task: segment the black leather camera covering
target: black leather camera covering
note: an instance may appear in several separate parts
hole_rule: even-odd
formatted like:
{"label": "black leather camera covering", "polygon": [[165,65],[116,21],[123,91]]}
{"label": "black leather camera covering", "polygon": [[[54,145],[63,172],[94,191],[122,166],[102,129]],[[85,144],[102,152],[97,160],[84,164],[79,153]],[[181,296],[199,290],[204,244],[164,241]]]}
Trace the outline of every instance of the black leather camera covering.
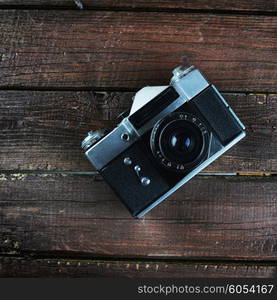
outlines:
{"label": "black leather camera covering", "polygon": [[190,101],[199,111],[215,133],[219,139],[221,143],[225,146],[242,132],[242,128],[237,121],[224,104],[212,86],[210,86],[192,100]]}
{"label": "black leather camera covering", "polygon": [[[169,189],[169,186],[165,180],[145,154],[145,152],[136,144],[121,154],[106,167],[101,172],[102,175],[116,193],[121,199],[133,216],[135,216],[157,199]],[[149,185],[145,186],[141,184],[139,178],[134,170],[135,165],[139,165],[141,168],[140,176],[148,177],[151,181]],[[132,161],[132,165],[125,165],[123,159],[127,157]]]}

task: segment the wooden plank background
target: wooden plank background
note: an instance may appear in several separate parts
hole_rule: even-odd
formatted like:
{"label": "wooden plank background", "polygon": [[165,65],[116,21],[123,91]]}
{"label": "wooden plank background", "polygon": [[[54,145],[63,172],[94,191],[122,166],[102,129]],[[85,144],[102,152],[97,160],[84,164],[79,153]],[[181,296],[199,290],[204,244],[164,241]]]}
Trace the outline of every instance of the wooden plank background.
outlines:
{"label": "wooden plank background", "polygon": [[[204,0],[188,1],[67,1],[43,0],[35,1],[1,0],[0,5],[0,247],[0,277],[77,276],[146,277],[276,277],[277,242],[276,238],[277,204],[277,137],[276,73],[277,55],[277,1],[208,1]],[[194,63],[219,88],[247,127],[247,137],[206,169],[206,175],[197,176],[141,220],[133,220],[120,202],[86,160],[80,148],[80,143],[88,130],[102,127],[111,128],[116,124],[115,117],[130,105],[135,92],[144,85],[167,85],[173,68],[181,62]]]}
{"label": "wooden plank background", "polygon": [[217,14],[194,14],[147,12],[60,11],[46,10],[42,11],[2,10],[0,14],[0,49],[1,53],[0,66],[0,87],[11,88],[25,87],[32,88],[130,88],[137,89],[146,85],[167,85],[171,75],[171,70],[184,60],[199,67],[209,79],[224,91],[236,91],[275,92],[276,88],[277,22],[276,17],[264,16],[225,15]]}
{"label": "wooden plank background", "polygon": [[3,249],[8,251],[68,252],[72,255],[80,253],[101,257],[117,257],[178,258],[182,257],[199,259],[203,258],[272,260],[277,258],[276,228],[277,212],[276,193],[277,189],[276,178],[266,177],[230,176],[198,176],[175,193],[141,220],[133,220],[127,211],[102,180],[90,176],[37,174],[39,175],[18,174],[4,175],[0,176],[3,183],[0,191],[2,196],[1,207],[1,226],[3,237],[2,243]]}
{"label": "wooden plank background", "polygon": [[[111,128],[116,124],[115,119],[118,114],[131,106],[133,93],[127,92],[79,92],[13,91],[0,91],[0,126],[1,130],[0,137],[0,151],[2,158],[0,169],[5,170],[38,170],[61,171],[93,171],[91,164],[84,159],[84,155],[80,148],[81,141],[89,130],[104,127]],[[276,155],[277,149],[277,95],[232,93],[224,95],[246,126],[248,137],[207,168],[205,172],[250,172],[277,173],[277,159]]]}

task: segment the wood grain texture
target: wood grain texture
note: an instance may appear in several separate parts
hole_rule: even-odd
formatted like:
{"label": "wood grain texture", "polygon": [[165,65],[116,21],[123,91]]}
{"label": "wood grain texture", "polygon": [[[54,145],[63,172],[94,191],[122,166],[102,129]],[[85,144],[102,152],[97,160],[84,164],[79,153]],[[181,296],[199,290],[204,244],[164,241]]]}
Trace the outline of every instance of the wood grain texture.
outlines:
{"label": "wood grain texture", "polygon": [[132,257],[198,259],[242,259],[273,260],[277,259],[277,242],[276,238],[277,220],[277,177],[217,176],[198,176],[185,185],[142,219],[134,220],[104,182],[90,176],[54,175],[39,174],[35,175],[20,174],[2,175],[0,179],[0,228],[1,232],[0,246],[2,254],[18,254],[28,252],[34,252],[85,256],[104,257]]}
{"label": "wood grain texture", "polygon": [[162,85],[168,83],[172,69],[185,60],[199,67],[209,79],[221,89],[227,91],[263,91],[272,92],[276,91],[277,18],[268,16],[256,16],[201,14],[126,12],[85,11],[25,10],[1,10],[0,15],[0,87],[31,87],[56,88],[79,87],[140,88],[146,85]]}
{"label": "wood grain texture", "polygon": [[[38,170],[61,171],[93,171],[92,167],[85,157],[80,146],[82,140],[89,130],[106,127],[111,128],[116,124],[115,117],[130,106],[133,93],[123,92],[56,92],[0,91],[0,153],[1,157],[0,170]],[[277,173],[277,120],[277,95],[266,95],[224,94],[229,103],[247,127],[247,137],[206,169],[207,172],[268,172]]]}
{"label": "wood grain texture", "polygon": [[79,277],[111,277],[144,278],[275,278],[277,275],[277,269],[276,265],[271,265],[247,263],[196,263],[190,262],[183,263],[179,262],[143,261],[119,261],[80,259],[58,259],[52,258],[38,259],[34,259],[11,257],[0,257],[0,277]]}
{"label": "wood grain texture", "polygon": [[147,1],[143,0],[129,0],[131,1],[123,0],[116,1],[110,0],[77,0],[79,1],[66,0],[0,0],[0,6],[5,5],[13,5],[42,7],[67,7],[79,9],[82,8],[86,9],[87,8],[132,9],[140,9],[145,10],[149,9],[158,10],[164,9],[165,10],[171,9],[178,10],[196,9],[201,10],[214,10],[247,11],[258,11],[277,12],[277,0],[239,0],[241,1],[233,0],[189,0],[185,1],[181,0],[161,1],[151,0]]}

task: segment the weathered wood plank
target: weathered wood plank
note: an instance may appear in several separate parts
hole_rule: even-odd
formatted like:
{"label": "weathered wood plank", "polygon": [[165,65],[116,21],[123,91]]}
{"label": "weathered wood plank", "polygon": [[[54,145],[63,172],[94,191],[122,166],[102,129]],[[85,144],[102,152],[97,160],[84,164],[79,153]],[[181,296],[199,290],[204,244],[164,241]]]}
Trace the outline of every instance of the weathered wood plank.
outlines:
{"label": "weathered wood plank", "polygon": [[72,255],[92,255],[96,257],[160,257],[190,259],[188,258],[209,259],[244,259],[273,260],[277,259],[277,242],[276,238],[277,218],[277,180],[275,176],[263,177],[231,176],[227,177],[215,176],[199,176],[193,179],[164,202],[140,220],[133,220],[127,211],[103,181],[93,181],[92,176],[52,175],[39,174],[35,175],[18,174],[8,175],[2,174],[0,178],[0,237],[1,252],[8,254],[19,254],[23,251],[56,252]]}
{"label": "weathered wood plank", "polygon": [[113,261],[82,259],[39,259],[31,259],[12,257],[0,257],[0,277],[79,277],[112,277],[145,278],[275,278],[277,273],[277,269],[276,265],[268,265],[248,263],[206,263],[191,263],[152,261]]}
{"label": "weathered wood plank", "polygon": [[16,5],[25,6],[46,7],[48,6],[53,7],[58,6],[56,7],[84,8],[88,8],[133,9],[155,9],[159,10],[164,9],[164,10],[171,9],[188,9],[209,10],[216,9],[214,10],[247,11],[258,11],[277,12],[277,1],[275,0],[266,1],[262,0],[239,0],[241,1],[233,0],[188,0],[184,1],[176,0],[159,1],[153,0],[146,1],[140,0],[132,0],[128,1],[124,0],[117,1],[109,0],[80,0],[76,1],[68,0],[24,0],[24,2],[21,0],[1,0],[0,5]]}
{"label": "weathered wood plank", "polygon": [[221,89],[228,91],[263,91],[274,92],[276,88],[277,18],[268,16],[258,16],[199,14],[166,13],[83,11],[26,10],[1,10],[0,15],[0,87],[51,87],[55,88],[78,87],[112,87],[139,88],[146,85],[160,85],[167,84],[170,77],[171,70],[184,59],[197,66]]}
{"label": "weathered wood plank", "polygon": [[[93,171],[92,167],[86,159],[80,146],[81,141],[89,130],[104,127],[111,127],[115,125],[115,119],[118,114],[130,106],[133,93],[123,92],[41,92],[19,91],[0,91],[0,153],[1,157],[0,170],[35,170],[68,171]],[[219,171],[224,172],[277,172],[277,133],[276,129],[277,123],[277,95],[265,95],[225,94],[226,98],[247,127],[247,137],[205,170],[209,172]]]}

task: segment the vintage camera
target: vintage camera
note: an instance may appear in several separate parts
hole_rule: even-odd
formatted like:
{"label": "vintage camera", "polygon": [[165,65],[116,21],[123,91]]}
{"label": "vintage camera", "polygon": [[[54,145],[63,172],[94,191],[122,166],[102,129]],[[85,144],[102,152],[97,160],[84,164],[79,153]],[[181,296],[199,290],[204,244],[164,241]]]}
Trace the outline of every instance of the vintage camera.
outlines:
{"label": "vintage camera", "polygon": [[82,143],[86,155],[89,160],[119,197],[134,217],[141,217],[166,198],[235,144],[245,136],[245,127],[216,88],[207,81],[200,72],[192,66],[186,69],[181,66],[173,70],[173,76],[169,86],[145,87],[136,93],[131,109],[121,115],[121,121],[116,128],[107,134],[102,130],[89,133]]}

